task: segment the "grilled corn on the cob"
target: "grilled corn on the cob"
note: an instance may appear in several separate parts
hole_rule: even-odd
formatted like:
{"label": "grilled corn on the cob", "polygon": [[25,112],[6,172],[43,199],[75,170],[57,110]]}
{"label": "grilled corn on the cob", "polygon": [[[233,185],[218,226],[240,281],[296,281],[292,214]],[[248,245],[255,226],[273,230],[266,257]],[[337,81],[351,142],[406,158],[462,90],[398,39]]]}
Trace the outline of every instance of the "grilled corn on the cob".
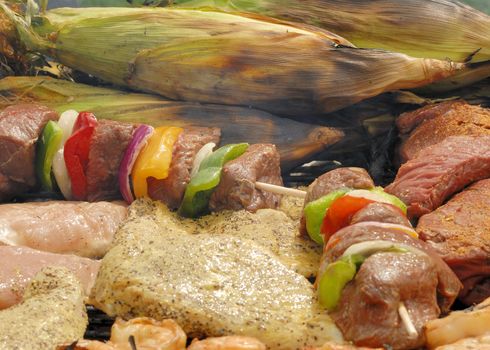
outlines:
{"label": "grilled corn on the cob", "polygon": [[[59,9],[46,12],[45,16],[33,18],[32,27],[28,27],[19,17],[15,18],[21,37],[30,49],[49,54],[62,63],[113,83],[179,100],[247,106],[265,110],[278,115],[299,117],[325,114],[386,91],[421,86],[453,74],[462,68],[462,64],[430,59],[412,58],[402,54],[353,48],[343,39],[324,31],[245,17],[217,12],[160,8],[129,9],[125,8],[89,8],[85,9]],[[3,9],[12,16],[11,11],[0,1]]]}
{"label": "grilled corn on the cob", "polygon": [[456,61],[464,61],[474,53],[473,62],[490,60],[490,16],[454,0],[288,0],[263,0],[259,1],[241,0],[166,0],[165,4],[175,7],[214,7],[224,11],[236,12],[240,11],[256,13],[318,26],[332,31],[346,38],[359,47],[380,48],[403,53],[416,57],[421,57],[442,59],[449,58]]}

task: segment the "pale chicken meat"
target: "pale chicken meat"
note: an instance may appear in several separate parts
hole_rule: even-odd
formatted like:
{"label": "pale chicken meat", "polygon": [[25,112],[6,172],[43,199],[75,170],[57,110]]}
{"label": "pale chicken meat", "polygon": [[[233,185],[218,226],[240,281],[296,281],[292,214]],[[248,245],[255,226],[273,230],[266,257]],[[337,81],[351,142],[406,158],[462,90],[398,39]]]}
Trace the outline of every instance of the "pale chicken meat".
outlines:
{"label": "pale chicken meat", "polygon": [[[216,337],[230,335],[237,335],[253,337],[264,343],[268,349],[300,349],[307,345],[318,346],[328,341],[342,341],[342,335],[325,311],[320,308],[312,285],[303,277],[286,266],[273,253],[250,240],[225,234],[188,234],[181,228],[175,225],[162,226],[153,211],[143,205],[135,205],[134,212],[116,234],[114,246],[103,259],[91,298],[96,306],[112,316],[119,316],[127,319],[143,316],[159,319],[173,318],[190,337]],[[150,207],[159,205],[146,203]]]}
{"label": "pale chicken meat", "polygon": [[99,202],[95,203],[79,202],[52,201],[46,202],[7,204],[0,205],[0,244],[15,246],[25,246],[35,249],[54,253],[67,254],[73,254],[85,257],[94,258],[102,257],[110,247],[116,229],[126,216],[127,211],[126,205],[121,202]]}
{"label": "pale chicken meat", "polygon": [[93,285],[99,268],[100,262],[98,261],[73,255],[68,255],[56,254],[39,251],[25,247],[0,246],[0,310],[16,304],[20,302],[25,289],[34,276],[44,267],[51,266],[65,267],[75,274],[82,284],[85,294],[88,296]]}
{"label": "pale chicken meat", "polygon": [[40,350],[55,349],[59,344],[72,342],[83,337],[88,321],[84,303],[84,294],[82,286],[74,275],[66,269],[49,267],[42,270],[32,281],[26,290],[23,301],[19,304],[10,308],[0,311],[0,349],[33,350]]}
{"label": "pale chicken meat", "polygon": [[178,229],[190,234],[200,234],[204,233],[215,234],[226,234],[252,240],[256,243],[268,249],[274,254],[288,267],[308,278],[316,276],[318,269],[322,251],[321,247],[311,240],[300,237],[298,233],[297,223],[281,211],[270,209],[259,209],[255,214],[244,210],[238,211],[224,211],[205,216],[198,219],[185,219],[172,212],[164,205],[158,202],[140,201],[132,205],[132,219],[144,212],[157,226]]}

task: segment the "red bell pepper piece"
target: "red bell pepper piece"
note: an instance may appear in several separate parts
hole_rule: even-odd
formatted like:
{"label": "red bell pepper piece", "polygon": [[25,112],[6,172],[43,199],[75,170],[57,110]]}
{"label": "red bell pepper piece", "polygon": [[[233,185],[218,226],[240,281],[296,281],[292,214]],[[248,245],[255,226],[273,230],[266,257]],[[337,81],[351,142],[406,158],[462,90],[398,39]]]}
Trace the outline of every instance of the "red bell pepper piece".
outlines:
{"label": "red bell pepper piece", "polygon": [[71,181],[73,198],[77,200],[85,200],[87,195],[87,181],[85,173],[87,167],[90,148],[90,144],[92,136],[97,125],[97,120],[93,114],[88,112],[80,112],[74,125],[73,132],[71,136],[67,140],[64,146],[64,157],[68,173]]}
{"label": "red bell pepper piece", "polygon": [[320,232],[324,235],[324,242],[328,242],[329,238],[340,229],[349,225],[355,213],[362,209],[369,204],[375,201],[364,198],[346,195],[335,200],[328,209],[323,220]]}

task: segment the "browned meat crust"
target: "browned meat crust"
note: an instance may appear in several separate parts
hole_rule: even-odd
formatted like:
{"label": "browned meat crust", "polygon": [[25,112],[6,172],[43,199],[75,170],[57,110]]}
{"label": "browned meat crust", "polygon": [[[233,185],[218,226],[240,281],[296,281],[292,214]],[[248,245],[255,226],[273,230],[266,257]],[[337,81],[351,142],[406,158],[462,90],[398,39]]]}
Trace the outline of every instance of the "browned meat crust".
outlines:
{"label": "browned meat crust", "polygon": [[[412,159],[423,149],[429,146],[439,143],[449,136],[466,135],[490,135],[490,110],[477,106],[473,106],[461,101],[451,102],[433,106],[417,114],[417,117],[424,118],[403,143],[400,148],[400,155],[402,162]],[[408,117],[402,116],[402,121],[398,121],[400,123]],[[416,115],[417,111],[411,113]]]}
{"label": "browned meat crust", "polygon": [[490,178],[479,182],[470,187],[462,193],[458,194],[446,204],[431,213],[421,217],[417,229],[421,239],[425,240],[429,245],[435,249],[456,274],[464,284],[464,288],[460,295],[460,299],[468,305],[480,302],[490,296]]}

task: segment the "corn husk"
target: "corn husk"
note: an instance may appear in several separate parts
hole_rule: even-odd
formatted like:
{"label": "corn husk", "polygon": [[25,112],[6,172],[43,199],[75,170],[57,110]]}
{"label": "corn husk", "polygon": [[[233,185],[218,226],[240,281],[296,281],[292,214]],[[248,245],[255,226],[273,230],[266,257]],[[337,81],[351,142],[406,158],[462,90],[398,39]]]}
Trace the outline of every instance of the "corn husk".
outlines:
{"label": "corn husk", "polygon": [[367,48],[381,48],[392,51],[404,53],[411,56],[441,59],[449,58],[455,61],[464,61],[477,51],[471,61],[475,62],[490,60],[490,16],[462,3],[452,0],[291,0],[263,0],[259,1],[241,0],[171,0],[163,2],[175,7],[185,7],[189,8],[214,7],[224,11],[237,12],[250,12],[317,26],[330,30],[346,38],[357,46]]}
{"label": "corn husk", "polygon": [[137,90],[156,93],[171,99],[252,107],[264,110],[280,116],[320,116],[387,91],[418,87],[449,76],[462,69],[465,65],[448,61],[414,58],[401,54],[375,50],[365,50],[347,46],[347,42],[330,33],[314,29],[216,12],[159,8],[128,9],[122,8],[87,8],[83,9],[58,9],[47,12],[45,16],[34,18],[32,27],[27,27],[19,17],[15,19],[22,38],[29,48],[52,56],[59,62],[112,83]]}
{"label": "corn husk", "polygon": [[345,134],[339,129],[297,122],[284,118],[276,117],[268,113],[247,108],[216,105],[204,105],[193,103],[172,101],[151,95],[131,93],[107,88],[97,87],[44,77],[8,77],[0,80],[0,109],[14,103],[35,101],[47,105],[60,113],[69,109],[92,111],[98,118],[149,124],[153,126],[173,125],[182,127],[195,126],[210,126],[222,128],[222,144],[242,142],[257,143],[275,143],[281,155],[281,164],[284,171],[309,160],[316,155],[329,149],[329,147],[342,139]]}

